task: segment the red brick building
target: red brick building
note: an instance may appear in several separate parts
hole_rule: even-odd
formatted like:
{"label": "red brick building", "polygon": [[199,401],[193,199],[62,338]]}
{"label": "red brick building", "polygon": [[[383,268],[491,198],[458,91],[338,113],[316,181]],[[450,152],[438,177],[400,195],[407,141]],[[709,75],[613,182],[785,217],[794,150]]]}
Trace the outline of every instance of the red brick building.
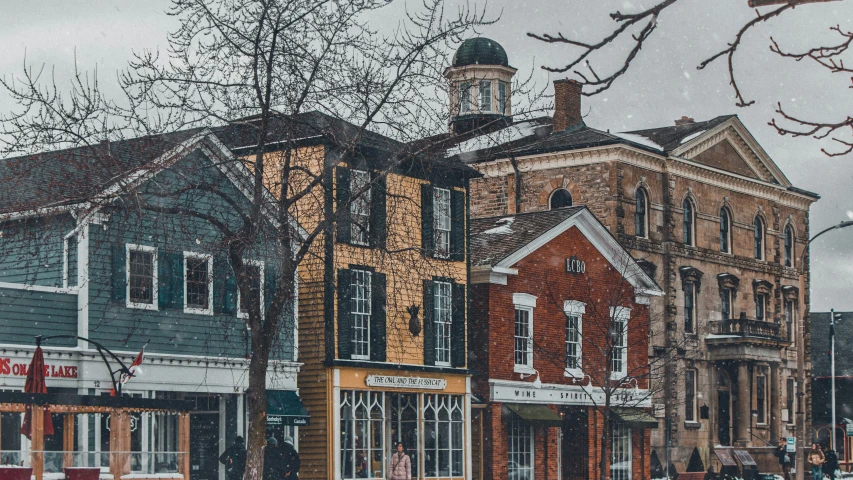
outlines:
{"label": "red brick building", "polygon": [[662,295],[661,290],[586,207],[572,207],[553,210],[471,220],[472,392],[482,402],[472,409],[474,459],[482,458],[475,476],[494,480],[585,479],[598,477],[603,429],[612,432],[605,451],[605,466],[611,479],[649,479],[650,435],[648,428],[657,428],[657,421],[649,415],[652,393],[649,388],[649,305],[651,297]]}

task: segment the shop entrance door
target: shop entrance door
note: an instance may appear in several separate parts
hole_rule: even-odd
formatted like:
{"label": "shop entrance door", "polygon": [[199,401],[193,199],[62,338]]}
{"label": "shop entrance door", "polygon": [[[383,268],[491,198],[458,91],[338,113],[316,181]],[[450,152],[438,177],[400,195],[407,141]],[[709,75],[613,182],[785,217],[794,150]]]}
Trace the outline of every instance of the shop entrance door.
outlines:
{"label": "shop entrance door", "polygon": [[718,390],[718,439],[721,446],[731,446],[731,438],[730,434],[731,430],[731,415],[730,408],[731,402],[729,390]]}
{"label": "shop entrance door", "polygon": [[562,480],[588,480],[588,455],[589,449],[587,412],[584,407],[567,407],[563,412],[561,464]]}
{"label": "shop entrance door", "polygon": [[215,413],[192,413],[190,417],[190,480],[218,480],[219,456],[219,415]]}

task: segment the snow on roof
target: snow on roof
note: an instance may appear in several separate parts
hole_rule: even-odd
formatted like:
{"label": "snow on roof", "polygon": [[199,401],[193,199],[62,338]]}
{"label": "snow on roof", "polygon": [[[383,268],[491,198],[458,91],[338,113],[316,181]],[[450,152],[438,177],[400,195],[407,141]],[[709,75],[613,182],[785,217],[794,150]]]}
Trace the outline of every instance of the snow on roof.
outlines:
{"label": "snow on roof", "polygon": [[512,223],[516,220],[512,217],[507,217],[494,222],[501,225],[485,231],[481,234],[510,234],[514,233],[511,227]]}
{"label": "snow on roof", "polygon": [[663,152],[664,148],[650,139],[646,137],[637,134],[629,133],[614,133],[613,135],[633,143],[654,149]]}
{"label": "snow on roof", "polygon": [[682,145],[696,138],[706,132],[708,130],[702,130],[685,137],[680,141],[681,146]]}
{"label": "snow on roof", "polygon": [[456,145],[447,150],[446,155],[451,156],[478,151],[514,141],[534,134],[537,127],[541,126],[536,120],[530,120],[511,125],[495,132],[477,136]]}

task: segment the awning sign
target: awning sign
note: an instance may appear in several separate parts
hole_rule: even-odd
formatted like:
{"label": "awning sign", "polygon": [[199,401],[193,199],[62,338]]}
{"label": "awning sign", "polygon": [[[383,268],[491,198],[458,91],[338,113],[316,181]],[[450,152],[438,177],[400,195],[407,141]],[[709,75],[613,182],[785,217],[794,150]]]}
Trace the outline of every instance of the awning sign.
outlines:
{"label": "awning sign", "polygon": [[444,390],[448,382],[444,379],[416,377],[393,376],[383,375],[368,375],[365,380],[366,385],[370,387],[403,388],[428,389],[433,390]]}
{"label": "awning sign", "polygon": [[267,425],[288,425],[303,426],[309,424],[310,417],[308,412],[301,400],[295,391],[275,390],[267,390]]}

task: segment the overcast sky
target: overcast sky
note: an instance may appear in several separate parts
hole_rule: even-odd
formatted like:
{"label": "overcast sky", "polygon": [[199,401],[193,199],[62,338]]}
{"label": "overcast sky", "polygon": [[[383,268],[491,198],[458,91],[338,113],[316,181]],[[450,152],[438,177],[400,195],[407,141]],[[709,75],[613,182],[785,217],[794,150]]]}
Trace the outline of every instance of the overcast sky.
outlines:
{"label": "overcast sky", "polygon": [[[702,72],[695,68],[703,59],[723,48],[740,26],[755,15],[744,0],[682,0],[659,20],[658,30],[635,61],[634,67],[607,92],[585,100],[586,124],[600,129],[618,131],[665,126],[684,115],[703,120],[735,112],[795,186],[819,193],[823,197],[811,210],[811,233],[853,217],[853,155],[835,158],[824,157],[816,140],[782,138],[768,124],[777,101],[792,112],[833,121],[843,120],[853,109],[849,76],[833,75],[808,63],[783,60],[767,50],[771,34],[782,46],[807,47],[819,39],[834,41],[827,28],[840,22],[842,28],[853,29],[853,0],[800,7],[747,36],[735,60],[743,93],[757,103],[749,108],[736,108],[722,60]],[[67,78],[75,55],[80,69],[86,71],[98,68],[104,90],[113,91],[116,71],[124,67],[133,50],[165,48],[167,32],[175,27],[175,19],[165,15],[169,0],[93,0],[81,1],[33,0],[6,4],[0,20],[0,75],[7,77],[22,72],[24,57],[33,65],[55,66],[57,79]],[[501,20],[479,33],[503,44],[513,65],[524,77],[532,72],[543,85],[553,79],[538,68],[543,65],[558,66],[571,53],[565,46],[549,45],[527,38],[527,32],[563,33],[568,37],[596,39],[613,26],[607,14],[617,9],[629,13],[658,2],[651,0],[494,0],[482,5]],[[826,234],[812,246],[812,311],[853,310],[853,227]],[[390,25],[396,24],[402,8],[394,6],[381,16]],[[599,73],[615,65],[605,57],[594,61]],[[0,111],[8,112],[14,105],[0,92]]]}

